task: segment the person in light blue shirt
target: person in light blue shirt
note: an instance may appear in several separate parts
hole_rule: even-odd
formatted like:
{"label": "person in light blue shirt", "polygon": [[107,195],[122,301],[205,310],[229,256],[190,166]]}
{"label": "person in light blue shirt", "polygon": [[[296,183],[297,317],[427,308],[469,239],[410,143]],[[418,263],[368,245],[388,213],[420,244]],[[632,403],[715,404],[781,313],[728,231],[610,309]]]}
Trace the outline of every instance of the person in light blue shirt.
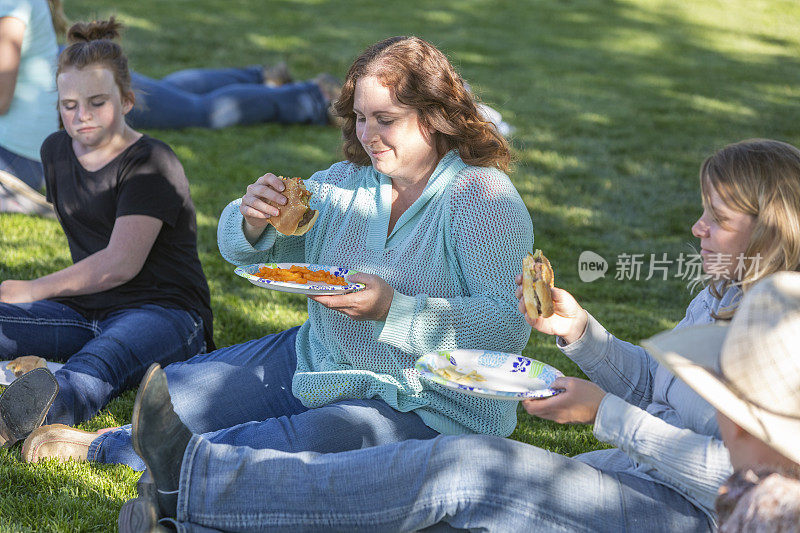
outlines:
{"label": "person in light blue shirt", "polygon": [[62,33],[67,25],[58,0],[10,0],[0,0],[0,172],[0,211],[26,212],[39,210],[50,211],[41,195],[34,194],[43,186],[44,178],[39,149],[44,139],[58,128],[56,109],[55,68],[57,49],[55,25]]}

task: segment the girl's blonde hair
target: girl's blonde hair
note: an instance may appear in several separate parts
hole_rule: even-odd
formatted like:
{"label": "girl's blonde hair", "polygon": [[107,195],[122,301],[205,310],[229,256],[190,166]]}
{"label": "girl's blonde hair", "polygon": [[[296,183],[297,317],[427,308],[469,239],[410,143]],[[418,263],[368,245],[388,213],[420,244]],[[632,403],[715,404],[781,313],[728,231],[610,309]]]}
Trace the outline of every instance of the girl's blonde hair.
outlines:
{"label": "girl's blonde hair", "polygon": [[64,12],[62,0],[48,0],[49,6],[51,13],[51,17],[54,29],[59,37],[62,37],[66,34],[69,22]]}
{"label": "girl's blonde hair", "polygon": [[[726,206],[736,211],[753,216],[756,220],[745,254],[741,278],[735,281],[741,285],[744,291],[761,278],[778,271],[796,271],[800,269],[800,150],[788,143],[765,139],[750,139],[726,146],[705,160],[700,169],[701,193],[704,207],[719,221],[719,215],[711,205],[711,194],[714,190]],[[718,283],[712,283],[710,290],[719,298],[733,281],[725,280]],[[717,318],[730,318],[734,312],[736,308],[723,310]]]}

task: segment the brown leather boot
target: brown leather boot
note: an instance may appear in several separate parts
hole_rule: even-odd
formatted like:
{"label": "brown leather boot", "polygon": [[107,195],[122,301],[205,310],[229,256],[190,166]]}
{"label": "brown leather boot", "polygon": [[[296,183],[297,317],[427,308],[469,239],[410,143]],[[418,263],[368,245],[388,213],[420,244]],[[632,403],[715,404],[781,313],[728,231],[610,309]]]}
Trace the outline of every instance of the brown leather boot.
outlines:
{"label": "brown leather boot", "polygon": [[145,463],[147,470],[154,481],[160,514],[166,517],[175,517],[179,485],[180,469],[184,453],[193,433],[186,427],[175,412],[170,398],[165,371],[155,362],[145,374],[139,387],[132,414],[132,447]]}
{"label": "brown leather boot", "polygon": [[22,459],[26,462],[37,462],[42,459],[56,459],[60,461],[66,461],[70,459],[78,461],[86,461],[91,444],[101,433],[84,431],[62,424],[54,424],[38,427],[26,438],[22,448]]}

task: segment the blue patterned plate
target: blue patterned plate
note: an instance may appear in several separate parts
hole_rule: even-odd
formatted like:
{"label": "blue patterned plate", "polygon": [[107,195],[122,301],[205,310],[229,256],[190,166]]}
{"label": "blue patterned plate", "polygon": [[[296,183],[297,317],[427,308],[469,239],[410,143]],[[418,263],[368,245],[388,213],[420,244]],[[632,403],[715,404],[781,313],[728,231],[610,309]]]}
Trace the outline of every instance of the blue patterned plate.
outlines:
{"label": "blue patterned plate", "polygon": [[341,267],[302,263],[257,263],[236,268],[234,272],[257,286],[278,291],[304,294],[309,295],[321,295],[344,294],[364,289],[365,285],[361,283],[351,283],[341,286],[322,283],[303,284],[265,279],[255,274],[263,267],[288,269],[292,266],[306,267],[312,270],[325,270],[332,274],[343,277],[356,271]]}
{"label": "blue patterned plate", "polygon": [[509,400],[521,400],[529,398],[544,398],[557,394],[561,390],[549,388],[553,381],[564,374],[550,365],[516,354],[482,350],[444,350],[425,354],[417,360],[415,367],[423,377],[449,389],[480,397]]}

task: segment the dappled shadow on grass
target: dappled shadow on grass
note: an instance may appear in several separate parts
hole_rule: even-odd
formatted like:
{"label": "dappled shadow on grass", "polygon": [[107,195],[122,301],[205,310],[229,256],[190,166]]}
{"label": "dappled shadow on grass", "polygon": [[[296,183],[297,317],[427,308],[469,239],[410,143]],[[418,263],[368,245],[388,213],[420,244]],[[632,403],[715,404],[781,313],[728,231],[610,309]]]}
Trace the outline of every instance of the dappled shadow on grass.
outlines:
{"label": "dappled shadow on grass", "polygon": [[[324,70],[342,75],[354,56],[367,45],[390,35],[415,33],[442,47],[483,99],[498,108],[515,127],[516,170],[511,175],[534,219],[536,246],[544,249],[556,268],[556,283],[566,288],[615,335],[634,342],[675,324],[691,297],[682,281],[658,282],[614,281],[614,257],[620,253],[680,252],[692,238],[688,229],[700,211],[697,172],[701,159],[723,144],[752,136],[768,136],[797,142],[796,119],[799,103],[796,81],[800,74],[796,39],[771,34],[755,21],[731,22],[750,7],[720,5],[727,15],[718,21],[701,4],[573,0],[526,5],[504,0],[489,3],[443,0],[434,6],[355,0],[344,11],[340,3],[319,1],[232,2],[197,0],[189,11],[180,3],[74,0],[66,7],[71,18],[114,11],[131,27],[124,41],[136,70],[158,76],[183,67],[254,64],[286,57],[301,80]],[[216,244],[216,221],[223,207],[265,170],[306,177],[340,159],[338,132],[326,127],[265,125],[217,130],[156,131],[152,133],[172,145],[185,167],[198,212],[199,250],[210,283],[219,345],[225,346],[279,331],[304,320],[306,299],[259,290],[233,274],[233,267],[220,259]],[[522,415],[514,438],[569,455],[600,447],[587,427],[566,427]],[[24,238],[2,249],[9,255],[0,259],[0,278],[37,276],[67,265],[66,243],[56,259],[51,250],[11,260],[6,257],[24,250]],[[554,347],[553,338],[534,332],[524,354],[561,368],[568,375],[582,376],[579,368]],[[612,263],[607,277],[589,284],[578,281],[577,257],[584,248],[597,251]],[[53,222],[22,223],[24,217],[0,217],[0,240],[9,220],[35,242],[51,238]],[[28,519],[6,509],[36,501],[37,487],[19,499],[0,489],[0,520],[25,525]],[[111,405],[112,416],[98,416],[85,426],[129,420],[135,390]],[[66,482],[70,491],[88,490],[78,482]],[[551,472],[552,484],[563,483],[562,472]],[[102,518],[96,522],[113,530],[113,521]],[[106,498],[102,506],[117,505],[120,500]],[[586,521],[592,520],[594,509],[586,508]],[[0,470],[8,458],[0,455]]]}
{"label": "dappled shadow on grass", "polygon": [[219,130],[157,131],[152,133],[172,146],[182,163],[192,188],[192,195],[197,211],[206,217],[203,221],[216,231],[216,221],[223,208],[231,201],[244,195],[247,187],[263,174],[270,172],[280,175],[308,178],[315,171],[325,169],[340,158],[340,133],[336,128],[323,126],[266,124],[256,126],[236,127]]}
{"label": "dappled shadow on grass", "polygon": [[[134,66],[146,74],[161,75],[180,67],[248,65],[286,57],[300,80],[325,70],[343,75],[351,61],[365,46],[393,34],[418,34],[442,48],[483,99],[501,109],[516,127],[517,168],[512,177],[533,215],[537,244],[561,267],[556,278],[564,287],[586,294],[589,304],[612,296],[648,292],[640,286],[605,289],[576,282],[577,257],[584,248],[610,255],[638,251],[673,253],[692,238],[688,229],[700,210],[696,173],[706,153],[728,142],[754,135],[790,138],[794,135],[798,101],[790,88],[800,73],[795,40],[770,34],[763,23],[730,27],[713,15],[714,7],[590,0],[540,3],[527,9],[514,2],[474,3],[446,0],[420,10],[403,4],[374,6],[357,0],[344,12],[338,3],[296,1],[223,3],[216,0],[198,0],[190,11],[145,3],[109,4],[130,27],[125,42]],[[338,133],[330,127],[264,125],[220,130],[154,131],[175,148],[187,171],[198,210],[201,250],[216,255],[216,220],[224,205],[243,194],[246,185],[266,170],[305,177],[340,158]],[[96,2],[78,0],[69,6],[77,13],[101,11]],[[673,303],[687,303],[687,294],[668,285],[661,288]],[[481,39],[468,29],[481,27]],[[317,20],[330,21],[323,27],[311,23]]]}
{"label": "dappled shadow on grass", "polygon": [[307,317],[306,297],[274,293],[260,297],[249,295],[242,296],[240,301],[223,303],[218,297],[214,299],[215,318],[218,319],[215,332],[216,343],[220,347],[244,342],[288,329],[305,321]]}
{"label": "dappled shadow on grass", "polygon": [[0,530],[10,526],[13,530],[48,531],[114,531],[119,510],[124,501],[135,496],[134,487],[138,474],[125,467],[72,462],[62,463],[47,461],[35,464],[21,463],[19,457],[19,446],[12,451],[0,450],[0,510]]}
{"label": "dappled shadow on grass", "polygon": [[520,405],[517,411],[518,424],[510,438],[546,449],[550,451],[571,457],[588,451],[611,448],[612,447],[595,439],[590,425],[564,425],[529,415]]}
{"label": "dappled shadow on grass", "polygon": [[[607,2],[591,6],[584,2],[551,3],[518,15],[532,28],[527,39],[499,60],[529,71],[528,86],[519,85],[519,107],[525,107],[531,120],[515,141],[521,158],[514,179],[533,215],[539,245],[569,267],[556,273],[572,285],[579,252],[584,249],[604,249],[615,254],[637,247],[650,252],[674,251],[663,243],[678,236],[692,241],[689,228],[701,209],[696,174],[702,158],[715,147],[756,134],[791,139],[798,102],[787,93],[767,105],[762,97],[765,86],[777,90],[800,72],[799,61],[784,50],[752,54],[721,50],[717,41],[725,37],[725,30],[710,24],[690,22],[686,14],[661,7],[638,7],[629,3]],[[762,34],[739,30],[735,38],[763,42]],[[519,83],[522,76],[509,81]]]}
{"label": "dappled shadow on grass", "polygon": [[[191,12],[128,4],[118,14],[132,26],[126,38],[133,60],[157,57],[160,61],[141,61],[154,75],[183,66],[230,66],[230,56],[246,64],[288,55],[307,78],[323,67],[342,76],[352,58],[369,43],[396,33],[415,33],[428,38],[448,52],[467,79],[483,90],[485,99],[516,116],[523,178],[519,188],[560,207],[578,204],[588,208],[592,217],[586,224],[602,226],[625,235],[629,228],[648,221],[675,231],[674,209],[681,211],[676,227],[680,227],[688,207],[693,211],[696,187],[693,178],[701,156],[710,148],[757,131],[792,132],[793,99],[779,96],[777,105],[764,102],[763,89],[795,78],[800,67],[796,58],[781,49],[793,46],[790,40],[768,35],[761,29],[737,29],[735,36],[715,21],[697,21],[681,5],[578,1],[543,3],[527,10],[512,2],[496,2],[489,10],[485,4],[451,0],[438,3],[435,9],[414,10],[404,6],[370,6],[364,1],[352,5],[373,22],[367,26],[356,17],[348,17],[337,3],[290,1],[225,5],[223,17],[217,1],[197,1]],[[272,159],[300,155],[299,176],[319,167],[337,138],[332,135],[320,151],[318,128],[303,126],[288,128],[272,127],[206,132],[193,129],[191,148],[205,163],[224,167],[231,159],[247,160],[248,170],[239,177],[244,185],[261,170],[287,168]],[[220,211],[219,186],[198,184],[197,197],[203,213]],[[535,154],[524,155],[527,147],[574,158],[575,163],[556,171]],[[560,214],[547,211],[539,229],[546,236],[565,233],[575,222],[559,223]],[[757,54],[724,47],[727,38],[763,48]],[[303,31],[312,19],[332,21],[310,35]],[[156,132],[172,144],[181,143],[181,133]],[[224,196],[223,203],[242,194],[240,185]],[[482,27],[481,40],[463,28]],[[529,198],[535,216],[542,216],[542,208]],[[91,9],[86,1],[74,4],[77,11]],[[317,151],[321,156],[310,162],[306,154]],[[179,22],[183,32],[165,31]],[[666,181],[651,174],[665,174]],[[260,157],[266,164],[254,164]]]}

